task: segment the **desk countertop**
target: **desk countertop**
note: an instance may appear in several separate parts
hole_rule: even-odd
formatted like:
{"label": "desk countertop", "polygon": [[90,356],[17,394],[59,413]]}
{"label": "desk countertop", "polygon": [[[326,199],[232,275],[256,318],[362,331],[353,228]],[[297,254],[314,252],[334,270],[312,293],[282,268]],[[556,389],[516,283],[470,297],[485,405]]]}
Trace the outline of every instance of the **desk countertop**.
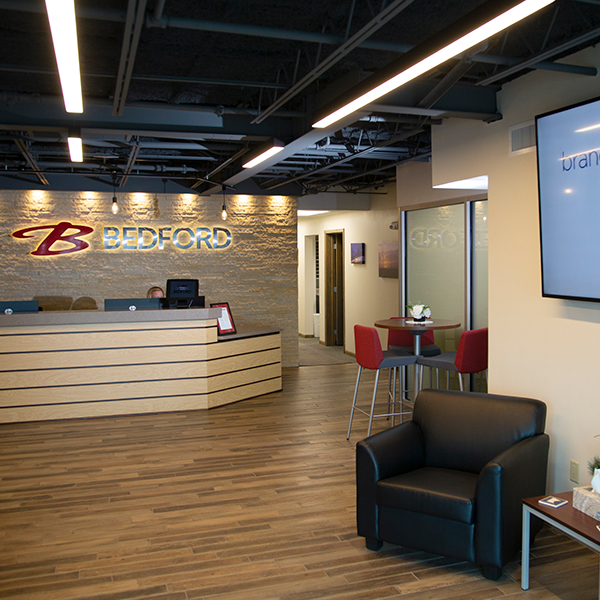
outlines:
{"label": "desk countertop", "polygon": [[36,313],[18,313],[10,315],[0,314],[0,327],[13,327],[59,325],[96,324],[157,322],[188,321],[215,319],[219,318],[221,314],[220,309],[204,308],[190,308],[188,309],[166,310],[109,311],[94,310],[88,311],[43,311]]}

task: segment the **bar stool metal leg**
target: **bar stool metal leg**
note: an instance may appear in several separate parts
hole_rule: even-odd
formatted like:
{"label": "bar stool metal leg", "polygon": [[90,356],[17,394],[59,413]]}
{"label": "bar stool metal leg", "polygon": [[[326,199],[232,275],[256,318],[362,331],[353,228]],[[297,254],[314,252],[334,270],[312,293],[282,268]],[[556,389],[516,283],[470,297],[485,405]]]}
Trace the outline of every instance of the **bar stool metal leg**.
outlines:
{"label": "bar stool metal leg", "polygon": [[356,403],[359,384],[360,378],[361,376],[362,366],[359,365],[357,378],[356,383],[354,396],[352,405],[347,437],[349,440],[352,424]]}
{"label": "bar stool metal leg", "polygon": [[368,431],[367,436],[370,436],[371,434],[372,425],[374,414],[376,399],[378,383],[379,381],[380,369],[377,369],[376,373],[374,389],[371,408],[370,415]]}

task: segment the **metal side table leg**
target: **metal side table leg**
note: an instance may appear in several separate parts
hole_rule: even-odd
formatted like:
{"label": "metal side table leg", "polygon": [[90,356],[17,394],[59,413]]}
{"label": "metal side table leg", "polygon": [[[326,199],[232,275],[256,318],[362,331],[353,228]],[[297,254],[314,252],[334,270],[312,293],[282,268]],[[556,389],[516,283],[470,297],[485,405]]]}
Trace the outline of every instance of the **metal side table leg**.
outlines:
{"label": "metal side table leg", "polygon": [[522,563],[521,574],[521,587],[524,591],[529,589],[529,571],[530,549],[530,512],[528,511],[526,506],[523,506],[522,531],[522,554],[521,559]]}

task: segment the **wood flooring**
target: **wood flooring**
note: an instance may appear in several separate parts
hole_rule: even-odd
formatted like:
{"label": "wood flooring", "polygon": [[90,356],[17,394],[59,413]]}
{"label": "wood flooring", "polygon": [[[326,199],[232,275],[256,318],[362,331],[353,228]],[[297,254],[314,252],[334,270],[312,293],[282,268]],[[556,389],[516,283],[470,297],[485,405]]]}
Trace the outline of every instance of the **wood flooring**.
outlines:
{"label": "wood flooring", "polygon": [[[486,580],[474,565],[387,544],[380,552],[370,552],[355,532],[354,444],[366,434],[366,417],[356,416],[350,441],[345,440],[356,370],[356,364],[284,369],[283,391],[207,411],[0,425],[0,598],[20,600],[139,599],[170,600],[289,600],[336,599],[484,600],[493,598],[583,600],[598,598],[598,556],[548,527],[535,539],[531,563],[531,591],[521,591],[518,556],[498,582]],[[372,373],[365,373],[362,393],[367,400],[372,390]],[[375,431],[390,426],[384,419],[376,421]]]}

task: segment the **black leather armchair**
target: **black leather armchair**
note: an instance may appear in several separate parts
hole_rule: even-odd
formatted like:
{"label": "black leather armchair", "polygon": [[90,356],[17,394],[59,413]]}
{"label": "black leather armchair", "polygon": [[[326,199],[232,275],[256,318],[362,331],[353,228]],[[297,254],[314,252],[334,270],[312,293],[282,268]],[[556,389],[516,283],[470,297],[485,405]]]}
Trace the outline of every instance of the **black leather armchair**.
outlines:
{"label": "black leather armchair", "polygon": [[[498,580],[505,564],[515,557],[521,546],[522,498],[545,494],[549,439],[545,432],[546,404],[537,400],[505,396],[441,390],[423,390],[416,400],[412,420],[367,438],[357,444],[356,462],[358,534],[365,537],[368,549],[378,550],[384,541],[472,562],[483,567],[484,577]],[[532,521],[532,536],[542,524]]]}

